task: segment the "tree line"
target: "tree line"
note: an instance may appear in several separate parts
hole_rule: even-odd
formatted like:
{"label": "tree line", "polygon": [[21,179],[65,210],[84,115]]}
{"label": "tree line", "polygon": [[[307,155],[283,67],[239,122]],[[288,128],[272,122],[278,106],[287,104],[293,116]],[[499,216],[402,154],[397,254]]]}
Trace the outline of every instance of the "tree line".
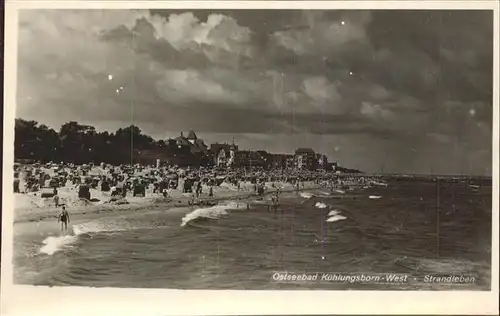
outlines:
{"label": "tree line", "polygon": [[164,140],[156,141],[151,137],[142,133],[139,127],[132,125],[119,129],[113,133],[96,131],[95,127],[81,124],[75,121],[71,121],[62,125],[59,132],[35,121],[18,118],[15,122],[15,159],[20,160],[31,160],[44,163],[52,161],[80,164],[91,162],[100,163],[119,164],[132,162],[141,150],[160,151],[168,146]]}
{"label": "tree line", "polygon": [[[15,122],[15,135],[14,154],[16,160],[26,160],[44,163],[51,162],[61,162],[79,164],[83,164],[91,162],[98,163],[102,162],[114,165],[136,163],[143,163],[154,164],[156,158],[161,158],[164,162],[167,158],[170,163],[180,165],[198,165],[209,166],[214,164],[214,153],[192,153],[189,147],[179,146],[175,140],[155,140],[141,131],[139,127],[132,125],[119,129],[113,133],[96,131],[95,127],[81,124],[75,121],[71,121],[62,125],[59,132],[35,121],[18,118]],[[339,168],[336,169],[350,173],[358,173],[358,170]]]}

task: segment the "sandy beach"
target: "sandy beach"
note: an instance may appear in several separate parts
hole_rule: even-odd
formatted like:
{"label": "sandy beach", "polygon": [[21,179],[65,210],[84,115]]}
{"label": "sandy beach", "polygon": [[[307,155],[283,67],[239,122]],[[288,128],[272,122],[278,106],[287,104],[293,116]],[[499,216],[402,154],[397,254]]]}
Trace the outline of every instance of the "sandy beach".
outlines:
{"label": "sandy beach", "polygon": [[[193,193],[183,193],[177,189],[168,190],[169,198],[165,199],[161,194],[151,192],[147,189],[145,197],[134,197],[129,195],[118,203],[110,202],[110,193],[91,188],[91,201],[77,198],[77,188],[69,186],[59,188],[60,203],[64,204],[71,217],[72,223],[111,215],[128,214],[152,208],[167,211],[176,208],[203,208],[218,203],[234,200],[248,203],[258,196],[254,191],[252,183],[242,183],[240,190],[235,186],[223,182],[220,186],[213,187],[214,197],[208,197],[209,186],[203,186],[203,193],[193,205]],[[51,198],[42,198],[36,193],[15,193],[14,214],[15,233],[32,233],[44,235],[58,232],[60,228],[56,221],[61,208],[56,208]],[[265,183],[266,190],[263,199],[263,203],[269,203],[269,195],[279,190],[284,193],[297,191],[290,183],[274,182]],[[313,182],[305,182],[300,191],[317,189],[318,185]],[[71,234],[71,225],[69,227]]]}

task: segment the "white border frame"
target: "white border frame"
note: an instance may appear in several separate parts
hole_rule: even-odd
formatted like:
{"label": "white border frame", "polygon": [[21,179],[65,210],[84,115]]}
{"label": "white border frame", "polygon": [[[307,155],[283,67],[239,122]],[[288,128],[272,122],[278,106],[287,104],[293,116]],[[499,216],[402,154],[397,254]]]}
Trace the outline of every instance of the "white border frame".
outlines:
{"label": "white border frame", "polygon": [[[498,281],[499,165],[499,4],[496,0],[484,1],[352,1],[345,2],[329,1],[182,1],[170,2],[148,1],[18,1],[7,1],[5,8],[5,51],[3,185],[4,189],[2,204],[3,215],[2,230],[1,313],[7,315],[57,315],[61,314],[82,315],[104,314],[109,315],[208,315],[305,314],[361,314],[365,313],[384,314],[498,314]],[[259,9],[441,9],[494,9],[494,23],[493,138],[493,168],[492,221],[493,222],[491,292],[466,291],[251,291],[220,291],[133,289],[68,287],[42,287],[13,285],[12,266],[13,195],[12,190],[13,173],[12,169],[14,132],[17,50],[18,9],[32,9],[36,8],[95,9],[101,8],[118,9],[152,8],[177,9]]]}

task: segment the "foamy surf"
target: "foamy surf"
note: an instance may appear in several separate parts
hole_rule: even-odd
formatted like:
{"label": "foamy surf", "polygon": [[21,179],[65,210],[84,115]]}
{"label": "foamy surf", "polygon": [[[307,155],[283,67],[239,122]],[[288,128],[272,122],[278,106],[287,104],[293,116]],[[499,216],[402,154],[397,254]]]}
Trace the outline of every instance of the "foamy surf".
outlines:
{"label": "foamy surf", "polygon": [[315,205],[316,208],[318,208],[322,209],[327,207],[327,205],[325,203],[317,202]]}
{"label": "foamy surf", "polygon": [[216,219],[220,218],[220,217],[228,214],[227,210],[233,209],[242,209],[247,207],[245,203],[230,202],[226,204],[217,205],[207,208],[200,208],[193,211],[182,218],[181,227],[194,220],[199,218]]}
{"label": "foamy surf", "polygon": [[306,192],[302,192],[301,191],[300,196],[306,199],[311,199],[314,195],[311,193]]}
{"label": "foamy surf", "polygon": [[337,210],[333,210],[329,212],[328,216],[334,216],[339,214],[339,211]]}
{"label": "foamy surf", "polygon": [[370,195],[369,198],[372,199],[379,199],[383,196]]}
{"label": "foamy surf", "polygon": [[62,236],[56,237],[52,236],[45,239],[43,241],[44,246],[40,248],[40,253],[43,253],[48,255],[52,255],[56,252],[71,244],[77,240],[77,236],[69,235],[65,235],[67,236]]}
{"label": "foamy surf", "polygon": [[331,217],[326,220],[328,222],[333,222],[341,220],[343,220],[347,219],[347,217],[340,215],[335,215]]}
{"label": "foamy surf", "polygon": [[335,190],[336,192],[341,194],[345,194],[345,191],[343,190]]}

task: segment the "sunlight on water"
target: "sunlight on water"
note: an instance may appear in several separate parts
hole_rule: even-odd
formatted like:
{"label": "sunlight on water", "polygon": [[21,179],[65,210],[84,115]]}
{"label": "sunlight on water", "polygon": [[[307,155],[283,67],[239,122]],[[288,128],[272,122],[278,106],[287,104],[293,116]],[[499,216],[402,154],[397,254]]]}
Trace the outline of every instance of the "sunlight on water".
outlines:
{"label": "sunlight on water", "polygon": [[67,235],[68,236],[52,237],[54,236],[48,237],[44,240],[43,241],[44,246],[40,248],[40,253],[43,253],[48,255],[52,255],[56,252],[73,243],[77,240],[77,236],[73,236]]}

